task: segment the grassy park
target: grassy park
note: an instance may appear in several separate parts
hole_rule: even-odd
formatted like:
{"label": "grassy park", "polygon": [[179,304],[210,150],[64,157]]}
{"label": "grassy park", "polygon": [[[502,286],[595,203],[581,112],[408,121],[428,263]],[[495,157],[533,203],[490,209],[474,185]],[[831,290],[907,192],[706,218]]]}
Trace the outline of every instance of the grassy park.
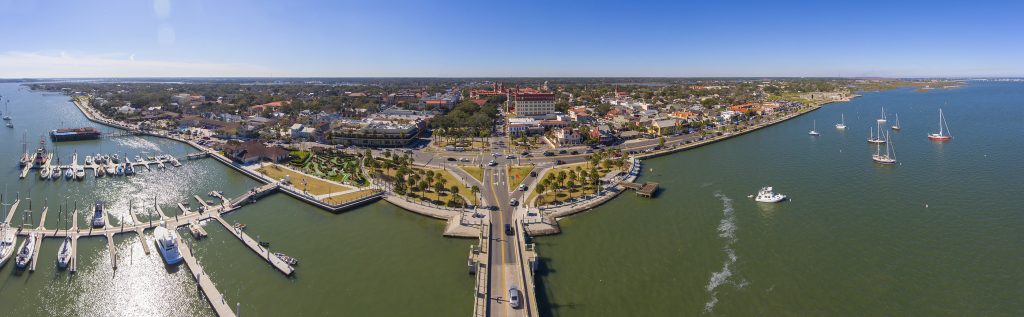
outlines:
{"label": "grassy park", "polygon": [[328,182],[316,177],[310,177],[304,174],[288,169],[276,164],[270,164],[258,168],[257,171],[276,180],[284,178],[287,176],[295,187],[300,189],[304,188],[303,182],[305,179],[305,189],[310,193],[314,195],[321,195],[353,189],[353,187],[340,185]]}

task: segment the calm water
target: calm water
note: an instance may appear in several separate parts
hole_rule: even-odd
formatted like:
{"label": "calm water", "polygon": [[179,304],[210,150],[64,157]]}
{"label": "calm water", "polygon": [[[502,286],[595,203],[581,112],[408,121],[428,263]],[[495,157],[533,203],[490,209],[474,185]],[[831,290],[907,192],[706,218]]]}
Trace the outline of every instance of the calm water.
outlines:
{"label": "calm water", "polygon": [[[625,195],[589,213],[563,221],[563,234],[539,239],[538,250],[545,259],[544,275],[539,286],[545,312],[559,316],[674,316],[697,315],[734,316],[972,316],[1024,316],[1024,217],[1023,206],[1024,178],[1024,84],[974,82],[964,88],[921,93],[907,90],[870,93],[851,102],[834,104],[799,118],[739,138],[674,155],[646,161],[644,180],[660,181],[665,190],[654,200]],[[865,141],[884,105],[891,125],[897,112],[903,129],[892,134],[899,166],[876,167],[869,158],[875,149]],[[793,199],[778,205],[758,204],[746,197],[766,184]],[[945,144],[927,141],[926,134],[937,131],[938,108],[942,106],[955,139]],[[832,127],[844,112],[848,128],[842,133]],[[820,137],[806,135],[816,119]]]}
{"label": "calm water", "polygon": [[[444,223],[409,213],[382,202],[341,214],[332,214],[277,193],[227,216],[228,221],[247,223],[249,233],[271,242],[272,248],[301,259],[294,278],[286,278],[250,252],[217,223],[205,224],[210,238],[194,242],[184,230],[178,231],[194,249],[200,262],[230,302],[240,302],[241,313],[249,316],[314,315],[365,315],[416,316],[424,314],[465,316],[471,313],[473,279],[465,270],[465,256],[470,241],[441,238]],[[128,234],[115,236],[119,269],[112,269],[104,238],[79,239],[79,273],[73,274],[57,270],[54,264],[60,240],[48,239],[42,244],[37,272],[16,274],[10,262],[0,268],[0,305],[6,314],[24,316],[93,316],[97,315],[146,316],[201,316],[214,314],[200,294],[185,267],[167,269],[156,252],[145,256],[137,235]],[[95,199],[106,201],[113,225],[132,222],[126,213],[131,203],[143,222],[152,214],[154,197],[168,215],[179,211],[175,204],[217,189],[232,197],[254,186],[256,182],[212,160],[183,161],[184,167],[143,173],[129,178],[95,178],[90,175],[82,182],[39,180],[37,173],[19,181],[17,161],[21,154],[23,135],[33,151],[46,131],[62,126],[92,126],[63,95],[32,92],[15,84],[0,84],[0,95],[9,100],[16,129],[0,127],[0,162],[0,174],[10,196],[32,197],[33,223],[37,224],[44,205],[51,206],[45,222],[50,229],[62,225],[57,206],[66,200],[84,210]],[[127,137],[46,145],[66,163],[76,150],[81,157],[98,152],[136,155],[141,153],[182,155],[194,150],[180,143],[151,137]],[[86,229],[88,215],[80,213],[78,223]],[[23,221],[20,214],[13,219],[15,226]],[[28,210],[27,200],[18,209]]]}

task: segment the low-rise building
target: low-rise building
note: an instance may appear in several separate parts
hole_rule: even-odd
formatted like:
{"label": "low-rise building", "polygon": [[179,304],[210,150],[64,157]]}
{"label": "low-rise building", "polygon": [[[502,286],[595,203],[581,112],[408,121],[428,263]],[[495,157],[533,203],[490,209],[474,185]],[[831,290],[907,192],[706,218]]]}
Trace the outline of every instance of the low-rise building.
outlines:
{"label": "low-rise building", "polygon": [[289,151],[279,147],[268,147],[258,141],[246,141],[244,142],[227,142],[222,147],[225,156],[242,164],[251,164],[263,161],[280,162],[289,159]]}
{"label": "low-rise building", "polygon": [[406,146],[422,133],[424,126],[423,121],[406,122],[377,120],[372,119],[365,119],[361,120],[339,120],[334,122],[329,132],[328,138],[330,142],[341,145],[369,147],[399,147]]}

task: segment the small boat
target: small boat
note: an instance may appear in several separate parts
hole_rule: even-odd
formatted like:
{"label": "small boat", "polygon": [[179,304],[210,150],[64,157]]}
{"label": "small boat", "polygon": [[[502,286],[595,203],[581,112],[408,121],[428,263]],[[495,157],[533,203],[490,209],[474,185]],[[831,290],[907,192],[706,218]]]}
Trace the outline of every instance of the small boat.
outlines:
{"label": "small boat", "polygon": [[883,124],[887,122],[885,115],[884,107],[882,107],[881,118],[876,121],[880,124]]}
{"label": "small boat", "polygon": [[34,247],[36,242],[35,240],[35,236],[29,235],[22,243],[18,250],[18,253],[16,257],[15,264],[17,269],[23,269],[27,268],[33,257]]}
{"label": "small boat", "polygon": [[58,268],[63,269],[67,268],[71,258],[71,238],[66,236],[62,243],[58,253],[57,260],[57,264]]}
{"label": "small boat", "polygon": [[10,228],[9,223],[0,223],[0,267],[2,267],[14,252],[15,248],[16,238],[16,231]]}
{"label": "small boat", "polygon": [[[869,143],[878,144],[886,142],[884,141],[886,140],[881,137],[881,133],[880,122],[876,127],[876,129],[870,129],[869,127],[869,136],[868,141]],[[875,130],[878,130],[878,134],[877,136],[874,134]]]}
{"label": "small boat", "polygon": [[816,131],[816,121],[817,120],[813,121],[812,130],[809,131],[808,134],[814,136],[818,136],[819,134],[820,133]]}
{"label": "small boat", "polygon": [[947,141],[953,139],[949,131],[948,125],[947,125],[942,111],[940,107],[939,112],[939,127],[940,129],[938,133],[929,134],[928,137],[930,140],[937,141]]}
{"label": "small boat", "polygon": [[242,223],[236,223],[232,226],[235,228],[240,230],[244,230],[246,227],[246,225]]}
{"label": "small boat", "polygon": [[40,178],[46,180],[44,179],[49,179],[50,177],[51,170],[48,168],[45,167],[40,169]]}
{"label": "small boat", "polygon": [[289,265],[293,266],[298,264],[299,262],[297,259],[284,254],[285,253],[274,253],[275,257],[276,256]]}
{"label": "small boat", "polygon": [[876,154],[872,155],[872,160],[877,163],[882,164],[890,165],[896,163],[895,154],[892,148],[891,142],[888,142],[889,136],[887,132],[886,137],[886,151],[883,156],[880,150],[881,146],[879,145],[876,146]]}
{"label": "small boat", "polygon": [[92,156],[86,156],[84,164],[87,166],[90,165],[92,165],[94,161]]}
{"label": "small boat", "polygon": [[134,175],[135,173],[135,171],[133,165],[130,163],[125,163],[124,166],[124,171],[125,175]]}
{"label": "small boat", "polygon": [[154,229],[155,242],[159,251],[167,265],[175,265],[180,264],[183,260],[183,258],[179,252],[178,247],[178,240],[175,231],[167,228],[163,224]]}
{"label": "small boat", "polygon": [[105,171],[108,176],[114,176],[115,174],[115,169],[114,165],[108,165],[105,167]]}
{"label": "small boat", "polygon": [[94,228],[100,228],[106,226],[105,220],[103,216],[103,202],[99,201],[95,201],[93,213],[91,223]]}
{"label": "small boat", "polygon": [[56,180],[60,178],[63,174],[63,173],[60,168],[55,166],[56,167],[52,167],[50,175],[52,180]]}
{"label": "small boat", "polygon": [[269,247],[270,243],[269,242],[261,241],[257,243],[260,244],[258,245],[265,248]]}
{"label": "small boat", "polygon": [[120,165],[116,165],[115,175],[122,176],[120,175],[124,175],[124,166],[119,164]]}
{"label": "small boat", "polygon": [[9,121],[5,123],[6,127],[10,128],[14,128],[14,126],[12,122]]}
{"label": "small boat", "polygon": [[120,162],[120,160],[118,154],[113,154],[111,158],[112,163],[117,164],[121,163]]}
{"label": "small boat", "polygon": [[67,180],[70,180],[74,178],[74,170],[71,168],[69,168],[65,170],[64,175]]}
{"label": "small boat", "polygon": [[75,178],[78,180],[83,180],[85,176],[85,168],[81,166],[77,166],[75,169]]}
{"label": "small boat", "polygon": [[900,128],[898,113],[896,113],[895,116],[895,124],[892,126],[891,127],[892,130],[896,130],[897,131],[901,130],[901,126]]}
{"label": "small boat", "polygon": [[105,170],[102,166],[98,166],[94,168],[94,172],[96,177],[103,177],[105,174]]}
{"label": "small boat", "polygon": [[758,202],[775,203],[785,200],[787,198],[785,195],[776,193],[773,192],[772,186],[762,187],[754,199]]}
{"label": "small boat", "polygon": [[841,114],[841,122],[836,124],[835,127],[837,129],[842,130],[846,128],[844,117],[844,116],[845,115]]}

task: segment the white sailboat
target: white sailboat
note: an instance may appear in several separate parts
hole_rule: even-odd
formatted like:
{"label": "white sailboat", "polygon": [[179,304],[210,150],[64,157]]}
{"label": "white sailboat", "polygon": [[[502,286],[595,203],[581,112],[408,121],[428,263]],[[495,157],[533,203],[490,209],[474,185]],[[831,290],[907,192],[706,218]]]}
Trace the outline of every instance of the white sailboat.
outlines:
{"label": "white sailboat", "polygon": [[887,122],[885,115],[884,107],[882,107],[881,118],[877,120],[879,124],[883,124]]}
{"label": "white sailboat", "polygon": [[841,121],[842,122],[835,124],[835,128],[841,130],[845,129],[846,127],[845,123],[844,116],[845,115],[841,114]]}
{"label": "white sailboat", "polygon": [[[870,129],[868,141],[870,143],[879,144],[884,143],[887,141],[882,137],[881,128],[881,122],[876,123],[876,129]],[[874,133],[877,129],[877,135]]]}
{"label": "white sailboat", "polygon": [[892,126],[891,127],[892,130],[896,130],[897,131],[901,130],[901,126],[900,128],[898,113],[896,113],[895,116],[895,124]]}
{"label": "white sailboat", "polygon": [[819,134],[816,130],[816,119],[813,123],[812,130],[809,131],[808,134],[814,136],[820,135]]}
{"label": "white sailboat", "polygon": [[886,133],[886,151],[884,155],[880,151],[881,146],[876,144],[876,154],[872,155],[872,160],[877,163],[889,165],[890,164],[894,164],[897,162],[895,158],[895,153],[889,140],[889,135],[890,134]]}
{"label": "white sailboat", "polygon": [[953,139],[949,131],[948,124],[947,126],[941,107],[939,110],[939,127],[940,129],[938,133],[929,134],[928,137],[930,140],[939,141],[947,141]]}

